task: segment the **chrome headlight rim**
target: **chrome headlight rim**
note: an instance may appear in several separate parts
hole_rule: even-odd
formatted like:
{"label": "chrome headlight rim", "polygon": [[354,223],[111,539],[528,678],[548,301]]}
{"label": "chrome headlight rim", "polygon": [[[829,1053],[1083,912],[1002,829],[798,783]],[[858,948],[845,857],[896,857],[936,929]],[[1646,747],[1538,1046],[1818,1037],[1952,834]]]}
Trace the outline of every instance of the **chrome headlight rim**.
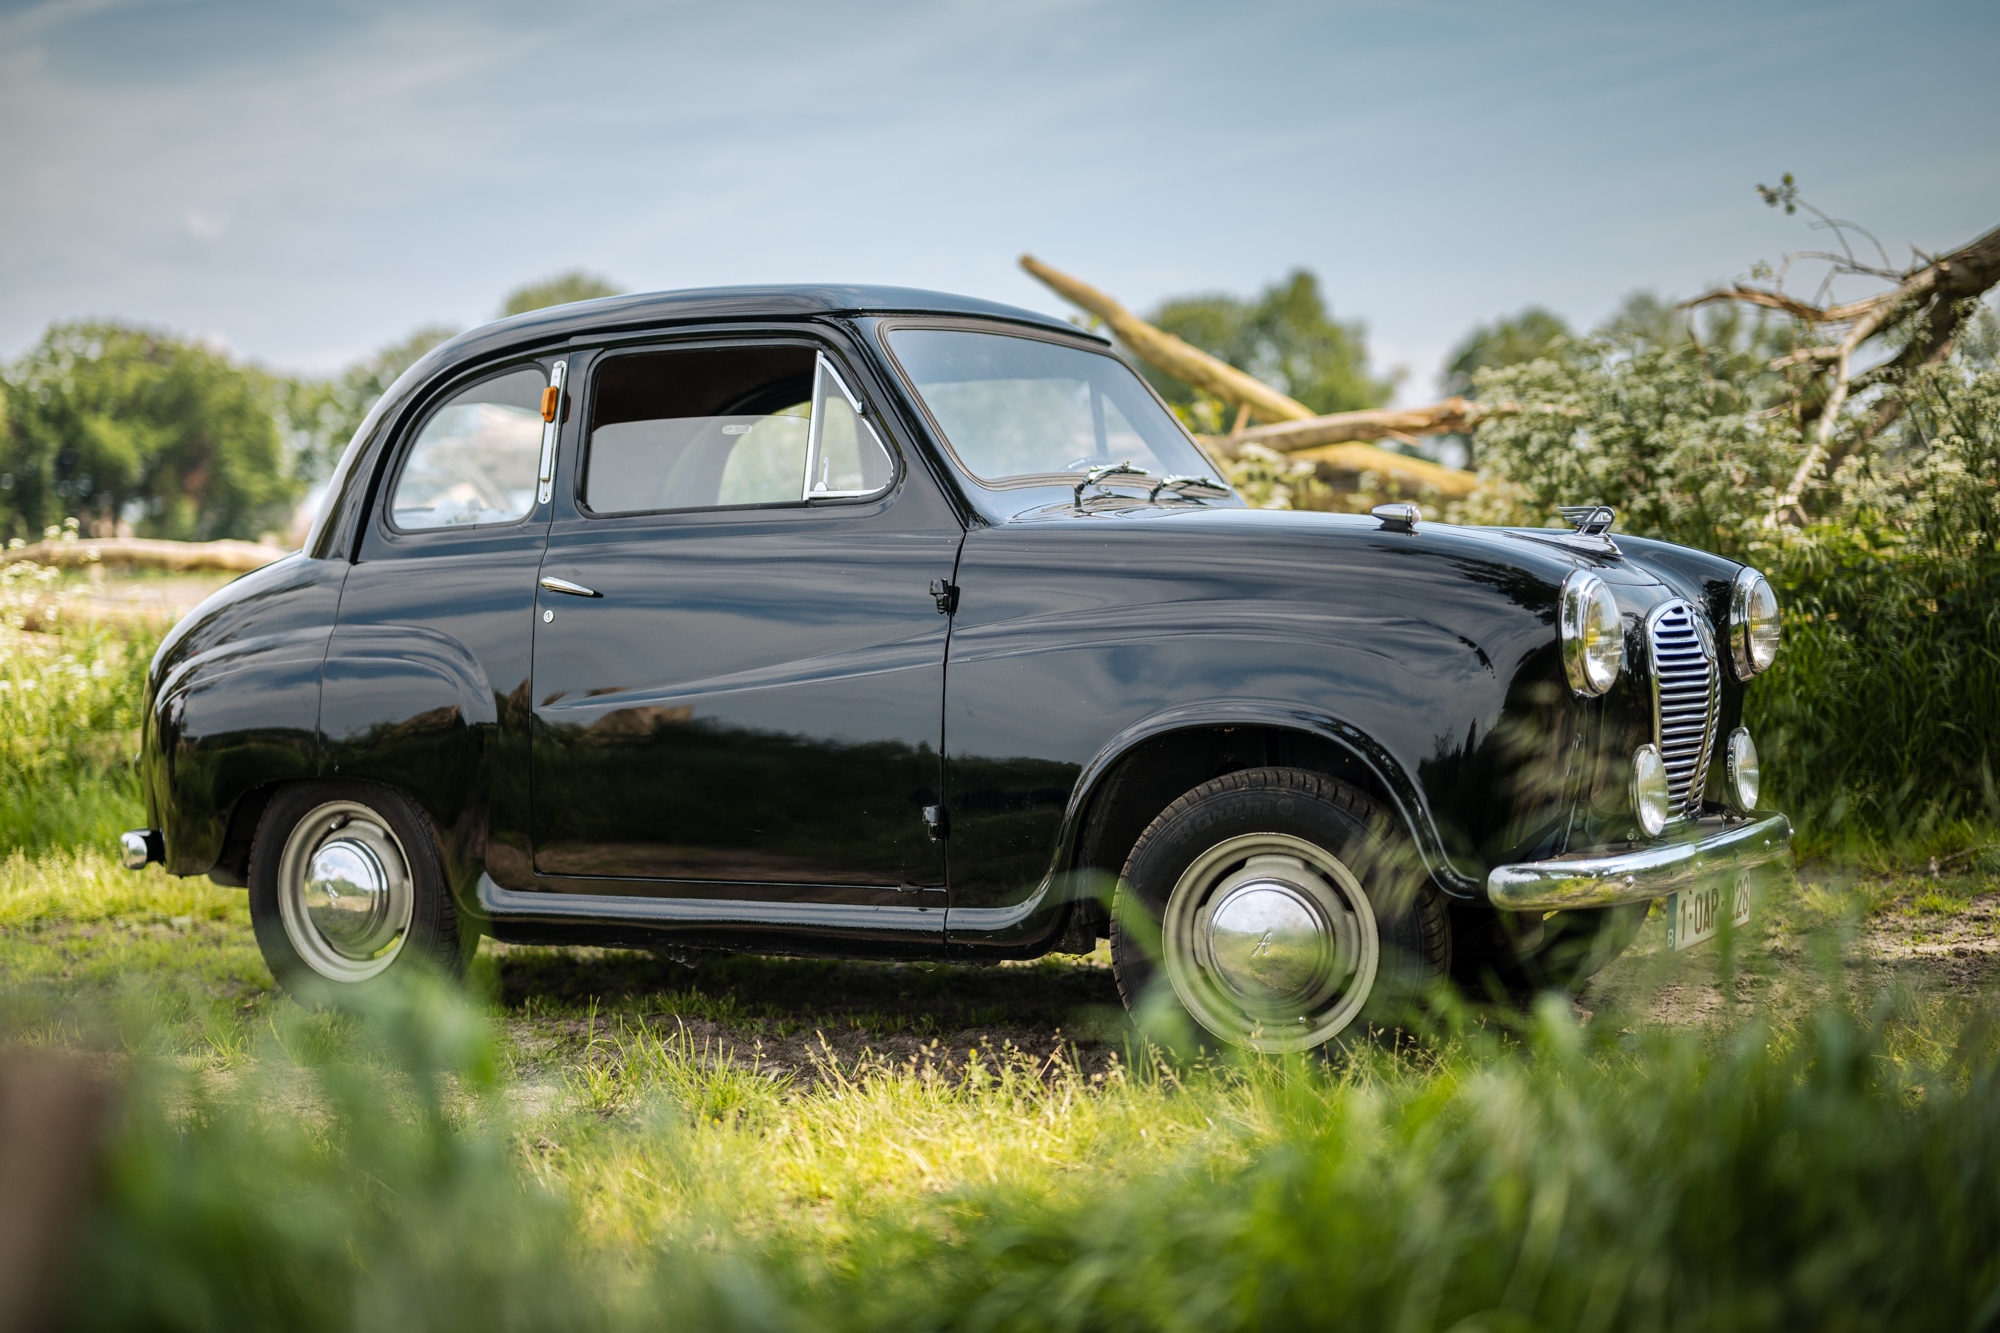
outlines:
{"label": "chrome headlight rim", "polygon": [[[1754,568],[1745,566],[1736,575],[1732,585],[1728,631],[1732,668],[1738,680],[1746,682],[1770,668],[1775,662],[1781,638],[1778,603],[1775,592],[1763,574]],[[1759,634],[1760,627],[1768,624],[1768,634]],[[1760,604],[1768,607],[1768,616],[1759,611]]]}
{"label": "chrome headlight rim", "polygon": [[1665,829],[1672,813],[1672,796],[1665,761],[1657,746],[1647,743],[1638,747],[1632,755],[1629,794],[1634,817],[1647,837],[1657,837]]}
{"label": "chrome headlight rim", "polygon": [[1559,625],[1564,670],[1571,688],[1581,698],[1599,697],[1611,689],[1622,674],[1625,662],[1624,624],[1615,599],[1605,581],[1587,570],[1575,570],[1562,585]]}
{"label": "chrome headlight rim", "polygon": [[1754,813],[1761,790],[1761,773],[1760,756],[1747,728],[1738,726],[1730,734],[1725,751],[1726,796],[1733,812],[1743,815]]}

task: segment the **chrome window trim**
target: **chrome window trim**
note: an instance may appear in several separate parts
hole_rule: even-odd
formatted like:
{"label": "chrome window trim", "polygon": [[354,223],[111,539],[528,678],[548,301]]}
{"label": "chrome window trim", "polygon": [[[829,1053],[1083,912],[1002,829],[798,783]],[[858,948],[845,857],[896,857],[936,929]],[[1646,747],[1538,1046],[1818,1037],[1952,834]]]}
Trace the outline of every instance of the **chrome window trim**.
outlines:
{"label": "chrome window trim", "polygon": [[[853,393],[824,350],[816,350],[815,383],[808,429],[808,446],[802,486],[801,500],[869,498],[883,494],[894,484],[895,457],[875,432],[865,404]],[[822,456],[823,405],[827,398],[825,386],[828,380],[850,406],[866,436],[890,463],[890,479],[881,486],[864,490],[813,489],[813,479]]]}

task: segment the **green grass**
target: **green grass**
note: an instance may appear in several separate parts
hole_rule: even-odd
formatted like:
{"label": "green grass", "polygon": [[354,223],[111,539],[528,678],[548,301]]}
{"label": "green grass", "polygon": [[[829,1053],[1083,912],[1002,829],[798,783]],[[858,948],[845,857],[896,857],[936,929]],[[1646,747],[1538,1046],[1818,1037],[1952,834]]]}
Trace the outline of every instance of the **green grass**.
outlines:
{"label": "green grass", "polygon": [[[1760,906],[1761,931],[1722,950],[1661,955],[1651,932],[1578,1021],[1569,1009],[1451,1011],[1415,1046],[1359,1046],[1329,1062],[1163,1059],[1095,1010],[1103,977],[1093,963],[984,969],[735,958],[696,970],[617,951],[486,948],[468,994],[419,986],[363,1017],[304,1012],[275,994],[251,943],[241,892],[123,870],[89,849],[0,864],[0,980],[8,1028],[29,1041],[109,1053],[125,1094],[69,1299],[73,1326],[706,1328],[1380,1327],[1972,1327],[2000,1281],[2000,1126],[1990,996],[1842,959],[1841,935],[1945,903],[1962,915],[2000,891],[1990,872],[1822,882]],[[1695,991],[1734,997],[1720,1008],[1663,1022],[1662,998]]]}
{"label": "green grass", "polygon": [[2000,844],[1978,821],[1935,821],[1922,836],[1857,844],[1760,905],[1756,930],[1683,955],[1662,954],[1657,924],[1584,1000],[1594,1014],[1440,1007],[1419,1040],[1290,1062],[1164,1055],[1130,1032],[1101,957],[989,968],[728,957],[692,969],[637,953],[485,945],[464,990],[418,985],[363,1016],[304,1012],[277,992],[253,944],[242,891],[115,867],[103,835],[133,820],[115,755],[135,723],[122,702],[146,638],[77,628],[8,640],[4,672],[69,683],[0,705],[0,742],[28,758],[0,795],[0,1035],[79,1052],[122,1089],[64,1302],[74,1328],[1233,1328],[1349,1326],[1407,1329],[2000,1327],[2000,1073],[1989,984],[1874,948],[1885,931],[1913,950],[1992,936]]}

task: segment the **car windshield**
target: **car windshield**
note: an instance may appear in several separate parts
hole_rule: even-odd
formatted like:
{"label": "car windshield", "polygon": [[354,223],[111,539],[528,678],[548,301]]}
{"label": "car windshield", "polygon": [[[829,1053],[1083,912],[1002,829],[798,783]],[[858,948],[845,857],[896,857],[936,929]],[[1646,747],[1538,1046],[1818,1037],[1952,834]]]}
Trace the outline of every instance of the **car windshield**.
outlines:
{"label": "car windshield", "polygon": [[889,334],[892,349],[962,466],[980,481],[994,484],[1053,474],[1080,474],[1096,467],[1126,463],[1155,477],[1216,475],[1214,469],[1130,368],[1113,356],[1040,339],[954,329],[903,328]]}

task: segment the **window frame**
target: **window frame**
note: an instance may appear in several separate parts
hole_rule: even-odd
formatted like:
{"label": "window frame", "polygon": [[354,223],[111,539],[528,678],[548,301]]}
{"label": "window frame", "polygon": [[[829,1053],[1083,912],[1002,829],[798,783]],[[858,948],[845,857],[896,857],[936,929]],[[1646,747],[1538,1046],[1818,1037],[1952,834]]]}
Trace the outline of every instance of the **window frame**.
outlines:
{"label": "window frame", "polygon": [[440,533],[494,532],[527,524],[545,503],[540,494],[539,462],[551,424],[559,431],[568,407],[568,393],[563,394],[555,422],[543,422],[537,446],[538,475],[527,508],[517,517],[499,521],[411,528],[395,522],[395,497],[425,429],[462,394],[492,380],[531,368],[541,375],[545,388],[555,382],[552,366],[542,355],[520,360],[485,364],[443,389],[410,421],[393,450],[378,496],[378,518],[385,531],[399,538],[421,538]]}
{"label": "window frame", "polygon": [[[590,359],[581,400],[570,497],[577,514],[590,522],[677,515],[743,512],[865,504],[889,495],[904,477],[905,463],[900,451],[874,425],[882,416],[852,389],[835,353],[815,337],[772,334],[760,337],[707,337],[676,342],[601,347]],[[588,506],[586,494],[595,431],[592,420],[600,375],[607,364],[620,357],[690,351],[773,346],[801,347],[815,352],[806,456],[799,479],[800,493],[796,499],[731,504],[687,505],[667,508],[602,512]],[[813,467],[820,455],[823,416],[819,410],[822,376],[829,376],[868,433],[888,458],[891,472],[881,486],[865,491],[812,491]]]}

